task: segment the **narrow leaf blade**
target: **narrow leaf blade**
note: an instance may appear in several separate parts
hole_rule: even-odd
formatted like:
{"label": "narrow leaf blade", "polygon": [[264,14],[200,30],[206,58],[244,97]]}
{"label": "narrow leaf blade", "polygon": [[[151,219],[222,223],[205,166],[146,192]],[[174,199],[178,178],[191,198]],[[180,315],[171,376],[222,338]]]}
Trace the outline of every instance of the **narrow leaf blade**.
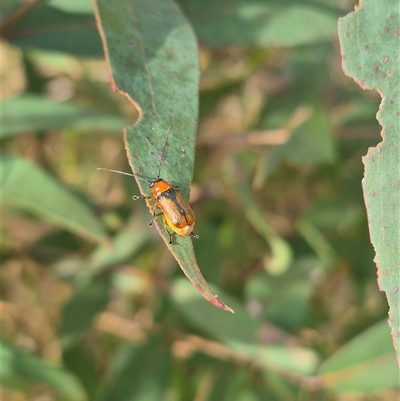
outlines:
{"label": "narrow leaf blade", "polygon": [[44,97],[35,95],[24,95],[16,98],[4,101],[2,107],[2,124],[1,137],[3,138],[28,132],[45,131],[51,129],[65,129],[70,128],[82,130],[119,131],[125,123],[124,119],[117,116],[108,115],[92,109],[71,103],[58,103]]}
{"label": "narrow leaf blade", "polygon": [[[97,0],[96,5],[96,16],[110,70],[113,89],[127,96],[139,111],[140,115],[138,123],[133,127],[128,127],[125,132],[125,140],[128,159],[134,174],[150,181],[160,177],[174,185],[179,187],[185,198],[189,198],[189,185],[193,175],[195,135],[197,122],[199,69],[198,51],[195,37],[189,25],[173,1],[153,0],[144,2],[137,0],[125,0],[116,7],[106,0]],[[169,245],[169,238],[160,216],[155,219],[155,225],[186,275],[207,300],[220,308],[231,311],[213,292],[204,279],[196,262],[193,248],[190,237],[173,236],[173,244]],[[150,186],[135,178],[143,195],[151,196]],[[150,210],[154,205],[148,203]]]}
{"label": "narrow leaf blade", "polygon": [[62,367],[41,359],[34,355],[3,340],[0,344],[0,354],[1,360],[0,369],[3,385],[13,387],[24,385],[31,383],[38,383],[45,384],[55,389],[67,399],[75,401],[85,401],[87,397],[84,390],[76,378]]}
{"label": "narrow leaf blade", "polygon": [[288,0],[284,2],[277,0],[262,1],[256,0],[216,0],[205,2],[201,0],[177,0],[182,9],[190,20],[201,42],[211,47],[238,46],[296,46],[327,41],[331,40],[336,34],[336,21],[340,11],[323,7],[311,1],[304,1]]}
{"label": "narrow leaf blade", "polygon": [[399,364],[400,360],[400,242],[400,150],[399,142],[400,134],[399,118],[400,114],[399,94],[400,90],[400,59],[399,55],[400,41],[400,13],[398,0],[389,0],[381,4],[371,0],[365,0],[354,12],[339,21],[339,32],[344,72],[365,89],[375,89],[382,95],[382,101],[377,118],[382,127],[382,142],[375,148],[370,148],[363,159],[365,170],[363,185],[364,197],[366,205],[371,240],[376,252],[375,260],[378,270],[378,282],[381,289],[386,292],[389,305],[389,323],[392,329],[392,337]]}
{"label": "narrow leaf blade", "polygon": [[319,370],[319,376],[325,387],[338,391],[360,391],[368,393],[398,386],[399,382],[399,376],[396,364],[396,356],[391,345],[389,331],[386,321],[382,321],[368,329],[363,333],[350,341],[342,347],[322,364]]}
{"label": "narrow leaf blade", "polygon": [[67,12],[50,6],[46,4],[39,4],[3,33],[4,37],[12,44],[26,50],[37,49],[48,51],[53,51],[66,53],[78,56],[95,57],[100,57],[102,53],[99,39],[95,27],[95,22],[92,13],[76,12]]}
{"label": "narrow leaf blade", "polygon": [[4,203],[12,207],[18,207],[32,212],[52,222],[57,225],[66,229],[89,240],[97,242],[105,242],[107,238],[105,230],[100,222],[93,213],[90,208],[72,193],[62,186],[50,176],[38,167],[20,158],[8,155],[3,155],[2,160],[2,175],[1,186]]}

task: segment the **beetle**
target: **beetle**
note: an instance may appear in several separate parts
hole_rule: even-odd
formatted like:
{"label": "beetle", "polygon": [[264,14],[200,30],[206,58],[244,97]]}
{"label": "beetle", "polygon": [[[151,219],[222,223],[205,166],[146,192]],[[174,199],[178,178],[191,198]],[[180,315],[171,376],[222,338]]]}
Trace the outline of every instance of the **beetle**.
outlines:
{"label": "beetle", "polygon": [[[152,191],[152,196],[148,197],[144,195],[136,195],[132,197],[133,200],[144,199],[155,202],[152,208],[152,218],[149,225],[151,227],[156,216],[156,209],[158,208],[162,211],[164,225],[169,236],[169,244],[172,244],[172,233],[168,230],[168,226],[174,232],[181,236],[191,236],[197,239],[199,235],[194,234],[193,230],[195,222],[195,215],[189,204],[184,198],[178,187],[173,185],[160,177],[161,162],[156,180],[148,180],[137,175],[116,170],[112,170],[101,168],[97,170],[103,170],[122,174],[135,177],[143,181],[148,183]],[[160,163],[163,159],[165,150],[168,139],[168,132],[167,136],[160,159]]]}
{"label": "beetle", "polygon": [[156,180],[149,182],[147,180],[152,191],[152,197],[146,197],[143,195],[137,196],[133,196],[134,201],[135,200],[144,198],[150,201],[155,201],[152,211],[152,219],[148,226],[152,226],[154,220],[156,215],[156,209],[159,208],[163,214],[163,221],[170,238],[169,244],[172,244],[172,235],[167,226],[180,236],[186,236],[190,235],[195,238],[199,238],[199,236],[193,233],[193,230],[195,222],[195,215],[189,204],[184,198],[178,187],[171,184],[161,178],[157,178]]}

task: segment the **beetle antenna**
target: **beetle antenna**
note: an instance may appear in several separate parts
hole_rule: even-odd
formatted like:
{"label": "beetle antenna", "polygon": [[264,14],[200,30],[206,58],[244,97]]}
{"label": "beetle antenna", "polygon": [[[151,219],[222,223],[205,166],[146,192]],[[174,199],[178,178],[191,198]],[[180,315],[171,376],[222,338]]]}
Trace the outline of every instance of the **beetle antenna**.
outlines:
{"label": "beetle antenna", "polygon": [[[147,183],[150,184],[154,181],[146,179],[145,179],[138,175],[125,172],[122,171],[103,168],[97,168],[97,170],[106,171],[117,173],[129,176],[138,178],[138,179]],[[157,181],[160,178],[161,168],[163,160],[165,153],[165,151],[169,137],[170,132],[173,125],[172,123],[167,130],[166,138],[162,151],[160,158],[160,163],[158,169]]]}
{"label": "beetle antenna", "polygon": [[108,169],[104,168],[97,168],[97,170],[106,171],[117,173],[129,176],[138,178],[138,179],[143,181],[147,183],[150,183],[151,181],[145,179],[137,175],[117,170]]}
{"label": "beetle antenna", "polygon": [[167,130],[166,138],[162,151],[160,158],[160,163],[159,165],[157,179],[159,179],[160,178],[161,168],[163,160],[165,153],[165,151],[169,137],[170,131],[173,125],[172,123]]}

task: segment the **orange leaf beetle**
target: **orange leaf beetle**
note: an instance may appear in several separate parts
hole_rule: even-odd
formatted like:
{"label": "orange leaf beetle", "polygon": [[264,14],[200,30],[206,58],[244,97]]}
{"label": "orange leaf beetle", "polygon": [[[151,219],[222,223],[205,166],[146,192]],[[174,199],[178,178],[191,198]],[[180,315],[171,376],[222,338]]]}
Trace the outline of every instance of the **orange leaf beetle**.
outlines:
{"label": "orange leaf beetle", "polygon": [[181,236],[186,236],[190,235],[195,238],[199,238],[199,236],[193,233],[193,229],[195,221],[195,216],[193,211],[182,195],[178,187],[172,185],[161,178],[157,178],[155,181],[149,182],[153,194],[149,199],[142,195],[133,197],[134,200],[142,198],[145,198],[151,201],[154,200],[155,204],[152,211],[153,213],[152,219],[148,226],[151,226],[156,215],[156,208],[158,207],[163,212],[163,221],[170,238],[170,245],[172,242],[172,235],[167,227],[171,228],[176,233]]}
{"label": "orange leaf beetle", "polygon": [[[101,168],[97,170],[103,170],[122,174],[135,177],[148,183],[152,191],[152,197],[146,197],[145,195],[135,196],[132,197],[133,200],[144,199],[155,202],[152,208],[152,218],[149,225],[151,227],[156,216],[156,209],[159,208],[162,212],[164,225],[169,236],[169,244],[172,244],[172,233],[168,230],[168,226],[174,232],[181,236],[187,236],[192,235],[195,239],[200,237],[193,232],[195,221],[195,215],[189,204],[184,198],[178,187],[171,184],[160,177],[161,164],[160,162],[158,177],[153,181],[145,179],[137,175],[116,170],[112,170]],[[162,161],[168,138],[168,134],[165,142],[160,160]]]}

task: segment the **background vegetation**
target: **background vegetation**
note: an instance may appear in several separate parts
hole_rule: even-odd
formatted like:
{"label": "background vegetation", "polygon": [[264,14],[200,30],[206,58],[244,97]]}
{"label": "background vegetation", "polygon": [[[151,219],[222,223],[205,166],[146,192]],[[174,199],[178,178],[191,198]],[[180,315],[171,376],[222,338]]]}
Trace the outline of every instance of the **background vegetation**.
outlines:
{"label": "background vegetation", "polygon": [[[388,306],[385,295],[379,291],[361,188],[363,173],[361,157],[381,140],[380,127],[375,117],[381,98],[375,91],[364,91],[342,73],[336,23],[338,18],[353,10],[354,1],[273,1],[219,0],[209,4],[193,0],[177,1],[199,39],[201,70],[199,114],[193,182],[190,194],[200,239],[194,243],[196,258],[205,278],[222,300],[236,311],[234,315],[221,311],[204,300],[186,279],[155,229],[147,227],[150,216],[145,205],[130,198],[139,192],[134,179],[96,170],[98,166],[130,172],[122,138],[122,127],[134,124],[139,114],[124,96],[110,91],[109,76],[90,1],[54,0],[47,2],[4,2],[3,24],[2,194],[4,205],[2,226],[1,317],[2,400],[210,400],[393,400],[400,395],[396,357],[387,323]],[[129,5],[138,15],[145,10],[133,0],[120,3],[121,16]],[[174,3],[165,1],[180,15]],[[166,89],[174,83],[165,79]]]}

